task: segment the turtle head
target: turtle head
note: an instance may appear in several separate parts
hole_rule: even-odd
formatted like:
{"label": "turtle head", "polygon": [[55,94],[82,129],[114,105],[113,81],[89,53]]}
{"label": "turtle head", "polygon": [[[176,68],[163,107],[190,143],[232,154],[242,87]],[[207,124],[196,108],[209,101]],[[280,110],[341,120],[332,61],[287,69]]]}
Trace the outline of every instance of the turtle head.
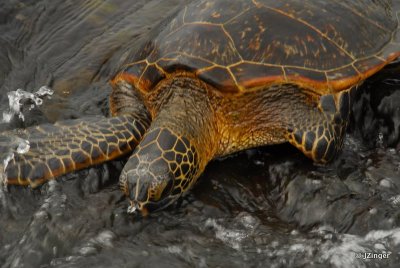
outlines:
{"label": "turtle head", "polygon": [[121,174],[120,181],[121,187],[124,192],[130,201],[130,206],[127,212],[134,212],[138,210],[144,215],[149,213],[166,207],[175,201],[189,188],[199,172],[196,164],[197,156],[193,148],[186,139],[176,135],[167,129],[155,129],[147,134],[142,141],[126,164]]}
{"label": "turtle head", "polygon": [[[181,193],[178,191],[173,191],[175,182],[174,176],[168,169],[167,164],[160,161],[152,163],[147,162],[145,159],[135,156],[130,159],[124,169],[121,175],[120,180],[121,187],[123,191],[129,199],[130,203],[128,210],[131,213],[139,211],[144,215],[163,208],[169,205],[179,197]],[[134,165],[139,159],[139,162],[135,168],[130,168],[132,162]]]}

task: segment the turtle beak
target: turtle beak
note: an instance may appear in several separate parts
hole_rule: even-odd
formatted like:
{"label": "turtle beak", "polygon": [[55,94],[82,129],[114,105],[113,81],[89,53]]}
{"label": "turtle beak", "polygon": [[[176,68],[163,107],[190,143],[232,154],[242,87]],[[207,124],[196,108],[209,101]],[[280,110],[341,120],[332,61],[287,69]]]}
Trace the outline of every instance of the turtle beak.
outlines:
{"label": "turtle beak", "polygon": [[162,177],[155,177],[148,174],[140,176],[137,172],[131,171],[121,175],[124,182],[123,189],[130,201],[130,204],[128,208],[128,213],[134,214],[140,212],[142,216],[146,216],[150,213],[166,207],[176,200],[181,195],[173,195],[174,183],[174,178],[172,174],[167,174]]}
{"label": "turtle beak", "polygon": [[148,210],[144,205],[145,204],[136,201],[132,201],[131,199],[130,204],[127,210],[128,214],[137,214],[138,212],[144,217],[148,216],[149,215],[149,211]]}
{"label": "turtle beak", "polygon": [[140,213],[140,215],[144,217],[149,216],[150,212],[154,212],[162,209],[169,206],[171,204],[178,199],[179,196],[168,196],[168,197],[161,200],[157,202],[141,202],[134,200],[130,200],[130,204],[127,210],[128,214],[136,214]]}

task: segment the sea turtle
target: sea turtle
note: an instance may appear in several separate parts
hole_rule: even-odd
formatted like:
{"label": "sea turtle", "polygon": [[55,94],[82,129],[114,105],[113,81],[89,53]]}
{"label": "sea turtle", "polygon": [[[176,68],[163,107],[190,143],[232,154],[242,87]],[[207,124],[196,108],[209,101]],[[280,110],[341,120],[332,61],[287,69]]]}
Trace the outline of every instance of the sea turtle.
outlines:
{"label": "sea turtle", "polygon": [[400,55],[400,1],[390,0],[251,0],[197,0],[188,4],[155,31],[151,38],[135,56],[133,62],[124,66],[111,82],[113,90],[109,100],[112,117],[99,119],[80,119],[33,127],[13,133],[30,141],[30,150],[25,154],[16,154],[6,168],[7,183],[36,186],[51,178],[125,155],[131,154],[120,176],[121,188],[130,201],[130,211],[139,210],[143,213],[165,207],[193,186],[210,160],[242,150],[262,145],[290,142],[315,162],[325,163],[333,159],[341,147],[350,111],[353,92],[363,80],[377,72]]}

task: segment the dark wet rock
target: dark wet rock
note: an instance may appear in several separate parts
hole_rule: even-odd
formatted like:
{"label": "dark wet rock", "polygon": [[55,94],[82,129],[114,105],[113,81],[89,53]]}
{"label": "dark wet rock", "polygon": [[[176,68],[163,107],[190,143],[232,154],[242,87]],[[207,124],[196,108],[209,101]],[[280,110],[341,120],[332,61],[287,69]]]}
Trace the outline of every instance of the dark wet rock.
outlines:
{"label": "dark wet rock", "polygon": [[349,127],[354,130],[354,134],[360,137],[366,145],[370,147],[385,146],[395,147],[399,144],[400,138],[400,93],[398,89],[400,76],[398,75],[400,68],[398,62],[389,66],[379,74],[371,78],[369,83],[363,85],[361,89],[357,91],[356,100],[353,106],[353,124]]}

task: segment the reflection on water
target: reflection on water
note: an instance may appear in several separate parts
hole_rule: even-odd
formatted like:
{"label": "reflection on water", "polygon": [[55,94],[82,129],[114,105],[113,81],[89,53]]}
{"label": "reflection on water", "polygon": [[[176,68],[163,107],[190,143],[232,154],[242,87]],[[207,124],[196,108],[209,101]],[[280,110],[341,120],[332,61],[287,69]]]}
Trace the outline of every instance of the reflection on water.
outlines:
{"label": "reflection on water", "polygon": [[[135,218],[126,214],[127,202],[118,188],[118,175],[124,163],[124,159],[65,176],[34,190],[22,187],[5,187],[0,189],[0,264],[4,267],[262,267],[396,267],[400,261],[400,175],[400,89],[399,64],[390,65],[380,76],[373,77],[358,91],[351,125],[345,141],[343,153],[332,163],[326,166],[314,165],[288,144],[251,150],[211,163],[195,188],[173,207],[145,218]],[[62,119],[107,114],[107,97],[110,91],[107,80],[141,43],[154,25],[174,12],[174,8],[184,1],[175,0],[129,1],[116,0],[104,1],[27,1],[0,2],[0,62],[1,112],[9,108],[7,93],[20,88],[33,90],[48,84],[54,91],[54,95],[40,106],[29,110],[31,102],[21,102],[25,121],[15,118],[9,123],[0,125],[3,130]],[[364,253],[380,254],[369,260]],[[10,153],[18,153],[18,141],[15,145]],[[12,140],[0,141],[0,149],[2,143],[10,145]]]}

